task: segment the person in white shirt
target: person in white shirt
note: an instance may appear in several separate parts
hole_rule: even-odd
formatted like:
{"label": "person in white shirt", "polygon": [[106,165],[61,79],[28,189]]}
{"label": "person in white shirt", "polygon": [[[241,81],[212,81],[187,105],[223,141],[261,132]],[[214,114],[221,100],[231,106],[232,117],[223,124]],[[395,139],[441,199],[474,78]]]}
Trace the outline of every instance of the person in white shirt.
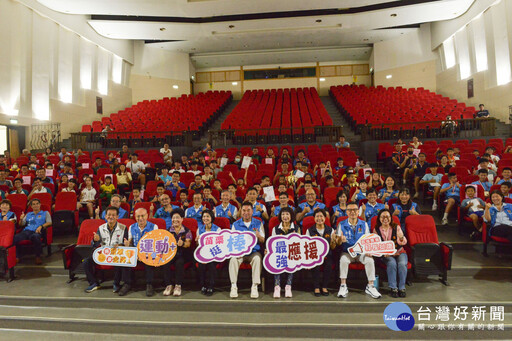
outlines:
{"label": "person in white shirt", "polygon": [[35,178],[32,191],[31,192],[28,197],[28,199],[32,199],[31,198],[34,194],[41,193],[47,193],[52,194],[50,190],[48,188],[44,187],[42,182],[39,178]]}
{"label": "person in white shirt", "polygon": [[77,210],[83,207],[87,207],[88,212],[90,219],[94,219],[94,203],[95,205],[97,191],[92,185],[92,178],[88,177],[85,180],[85,188],[82,189],[79,202],[77,204]]}
{"label": "person in white shirt", "polygon": [[160,149],[160,153],[162,154],[164,161],[164,163],[172,164],[172,158],[173,156],[172,151],[169,147],[169,144],[165,143],[167,144],[164,144],[163,148]]}
{"label": "person in white shirt", "polygon": [[144,172],[145,172],[145,166],[143,162],[138,160],[138,156],[136,153],[132,153],[134,154],[131,154],[131,161],[127,163],[126,167],[131,170],[132,178],[135,180],[139,180],[141,184],[141,186],[145,186],[146,180]]}

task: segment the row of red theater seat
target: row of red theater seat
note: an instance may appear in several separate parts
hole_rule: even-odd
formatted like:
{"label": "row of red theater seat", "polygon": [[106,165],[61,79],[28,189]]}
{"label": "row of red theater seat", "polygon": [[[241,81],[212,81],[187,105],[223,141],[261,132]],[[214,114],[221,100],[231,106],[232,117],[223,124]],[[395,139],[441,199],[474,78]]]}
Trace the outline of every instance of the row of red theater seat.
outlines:
{"label": "row of red theater seat", "polygon": [[107,124],[116,131],[126,132],[163,131],[181,132],[187,130],[197,130],[223,108],[232,96],[230,91],[210,91],[194,95],[183,95],[179,98],[166,98],[159,100],[146,100],[138,103],[133,106],[112,114],[108,117],[104,117],[99,121],[95,121],[90,125],[86,125],[82,126],[82,132],[100,132]]}
{"label": "row of red theater seat", "polygon": [[[222,129],[253,129],[255,130],[243,134],[263,134],[268,135],[268,131],[259,131],[255,129],[256,127],[264,129],[273,128],[310,128],[307,133],[313,133],[313,127],[318,126],[327,126],[332,125],[332,121],[321,101],[315,88],[300,88],[299,89],[259,90],[246,91],[243,96],[242,100],[222,124]],[[290,134],[291,130],[283,132]],[[275,135],[280,134],[277,129]]]}

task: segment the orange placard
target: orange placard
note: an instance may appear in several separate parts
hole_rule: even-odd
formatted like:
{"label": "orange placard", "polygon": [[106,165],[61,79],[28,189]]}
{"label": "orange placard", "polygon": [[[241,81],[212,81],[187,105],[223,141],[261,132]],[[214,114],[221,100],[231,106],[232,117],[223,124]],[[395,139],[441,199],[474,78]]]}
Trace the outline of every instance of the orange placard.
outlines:
{"label": "orange placard", "polygon": [[164,265],[171,261],[176,255],[178,246],[174,237],[171,233],[166,230],[158,229],[145,234],[139,241],[137,246],[138,252],[138,260],[144,263],[144,264],[156,267]]}

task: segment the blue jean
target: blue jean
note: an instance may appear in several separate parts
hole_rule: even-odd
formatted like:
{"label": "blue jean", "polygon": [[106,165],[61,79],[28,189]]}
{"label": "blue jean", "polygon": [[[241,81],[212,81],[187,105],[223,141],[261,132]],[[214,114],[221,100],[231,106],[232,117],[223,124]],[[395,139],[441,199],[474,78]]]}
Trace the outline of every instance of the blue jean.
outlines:
{"label": "blue jean", "polygon": [[405,284],[407,276],[407,268],[408,258],[406,253],[403,253],[397,256],[386,257],[382,257],[383,262],[386,264],[387,269],[388,284],[390,289],[397,289],[397,267],[398,269],[398,289],[400,290],[405,289]]}
{"label": "blue jean", "polygon": [[[30,231],[25,229],[19,233],[14,235],[13,244],[16,245],[20,243],[21,241],[28,240],[32,242],[34,251],[36,257],[40,257],[42,253],[42,247],[41,234],[34,231]],[[19,248],[17,248],[16,253],[17,258],[19,258]]]}
{"label": "blue jean", "polygon": [[286,283],[286,285],[292,285],[293,277],[293,273],[282,273],[284,274],[274,275],[275,282],[275,286],[280,286],[281,280],[281,276],[285,276],[287,278]]}

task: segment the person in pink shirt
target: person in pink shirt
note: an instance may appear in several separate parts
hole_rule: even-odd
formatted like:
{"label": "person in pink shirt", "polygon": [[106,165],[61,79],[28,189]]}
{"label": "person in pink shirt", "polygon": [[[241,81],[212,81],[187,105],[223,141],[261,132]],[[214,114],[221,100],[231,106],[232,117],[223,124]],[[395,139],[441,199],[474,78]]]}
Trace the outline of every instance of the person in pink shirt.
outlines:
{"label": "person in pink shirt", "polygon": [[[383,209],[378,214],[375,228],[375,232],[381,237],[382,241],[394,241],[397,252],[393,255],[386,255],[381,258],[386,265],[389,288],[391,289],[391,296],[395,298],[400,297],[406,297],[405,285],[407,276],[407,265],[408,261],[407,254],[403,247],[403,246],[407,244],[407,240],[400,226],[393,222],[391,212],[387,209]],[[397,283],[397,274],[398,276],[398,286]]]}

